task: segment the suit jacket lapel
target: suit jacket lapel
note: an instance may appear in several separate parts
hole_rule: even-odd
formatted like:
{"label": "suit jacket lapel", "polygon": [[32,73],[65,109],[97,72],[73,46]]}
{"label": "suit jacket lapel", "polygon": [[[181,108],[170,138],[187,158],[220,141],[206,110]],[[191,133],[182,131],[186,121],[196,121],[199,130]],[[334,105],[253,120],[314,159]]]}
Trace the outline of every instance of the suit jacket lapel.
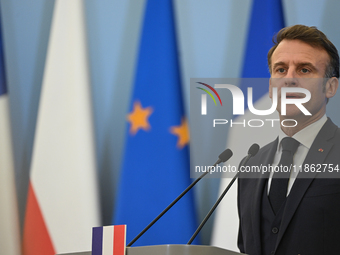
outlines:
{"label": "suit jacket lapel", "polygon": [[[276,245],[276,249],[280,242],[298,206],[311,183],[314,179],[317,173],[315,172],[300,172],[297,178],[287,199],[285,208],[283,214],[280,230]],[[312,164],[322,164],[330,151],[333,145],[333,143],[327,140],[333,137],[337,129],[337,126],[333,124],[331,120],[329,119],[322,128],[317,136],[314,141],[309,151],[303,164],[311,165]],[[318,151],[321,147],[324,151]]]}
{"label": "suit jacket lapel", "polygon": [[[261,174],[257,183],[257,186],[255,190],[254,199],[252,203],[252,220],[253,234],[258,254],[261,254],[261,209],[263,190],[265,188],[266,182],[269,176],[269,173],[265,174]],[[264,149],[256,163],[260,165],[261,162],[264,165],[268,165],[272,164],[276,150],[277,150],[278,138],[270,144]]]}

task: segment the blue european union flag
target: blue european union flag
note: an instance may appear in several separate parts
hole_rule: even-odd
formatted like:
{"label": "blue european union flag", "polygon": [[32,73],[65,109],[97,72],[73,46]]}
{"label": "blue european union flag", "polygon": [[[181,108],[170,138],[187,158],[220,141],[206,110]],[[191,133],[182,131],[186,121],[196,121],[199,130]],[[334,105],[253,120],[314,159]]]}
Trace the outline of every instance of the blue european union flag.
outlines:
{"label": "blue european union flag", "polygon": [[[121,174],[114,220],[114,224],[127,224],[127,244],[141,231],[169,204],[190,184],[189,155],[189,142],[188,123],[184,115],[178,62],[172,0],[148,0],[146,5],[135,78],[133,95],[130,110],[127,118],[128,126],[125,153]],[[181,200],[137,241],[135,245],[178,244],[187,243],[197,226],[194,204],[193,194],[190,192]]]}

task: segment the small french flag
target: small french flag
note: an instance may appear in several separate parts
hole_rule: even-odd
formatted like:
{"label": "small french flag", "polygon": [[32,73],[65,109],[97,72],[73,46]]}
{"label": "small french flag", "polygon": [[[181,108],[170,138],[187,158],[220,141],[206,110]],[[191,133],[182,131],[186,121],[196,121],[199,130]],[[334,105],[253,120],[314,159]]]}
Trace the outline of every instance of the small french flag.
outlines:
{"label": "small french flag", "polygon": [[93,228],[92,243],[92,255],[125,255],[126,241],[126,225],[117,225],[113,226],[95,227]]}

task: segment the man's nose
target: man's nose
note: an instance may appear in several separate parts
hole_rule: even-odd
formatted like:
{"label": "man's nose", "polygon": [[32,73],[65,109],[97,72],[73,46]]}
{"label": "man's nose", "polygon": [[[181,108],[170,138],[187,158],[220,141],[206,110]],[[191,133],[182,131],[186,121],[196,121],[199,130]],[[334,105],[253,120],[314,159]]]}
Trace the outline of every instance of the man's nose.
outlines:
{"label": "man's nose", "polygon": [[297,75],[295,71],[296,70],[289,69],[287,72],[286,76],[285,77],[285,85],[288,86],[297,86]]}

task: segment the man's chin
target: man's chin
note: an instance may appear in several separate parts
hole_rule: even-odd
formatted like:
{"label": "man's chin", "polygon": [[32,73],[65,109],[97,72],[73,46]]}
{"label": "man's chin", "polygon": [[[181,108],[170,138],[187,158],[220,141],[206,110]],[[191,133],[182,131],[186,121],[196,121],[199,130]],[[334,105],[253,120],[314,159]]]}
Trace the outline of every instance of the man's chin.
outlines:
{"label": "man's chin", "polygon": [[[314,118],[311,116],[307,116],[300,112],[299,114],[288,114],[284,116],[280,115],[280,120],[281,122],[284,121],[285,125],[289,126],[292,125],[292,126],[299,125],[299,126],[309,122]],[[296,124],[293,124],[294,123]]]}
{"label": "man's chin", "polygon": [[294,105],[295,106],[287,106],[286,110],[286,114],[284,115],[282,115],[282,113],[281,109],[277,109],[277,110],[279,114],[281,119],[292,119],[296,120],[301,118],[306,117],[301,111],[301,110]]}

